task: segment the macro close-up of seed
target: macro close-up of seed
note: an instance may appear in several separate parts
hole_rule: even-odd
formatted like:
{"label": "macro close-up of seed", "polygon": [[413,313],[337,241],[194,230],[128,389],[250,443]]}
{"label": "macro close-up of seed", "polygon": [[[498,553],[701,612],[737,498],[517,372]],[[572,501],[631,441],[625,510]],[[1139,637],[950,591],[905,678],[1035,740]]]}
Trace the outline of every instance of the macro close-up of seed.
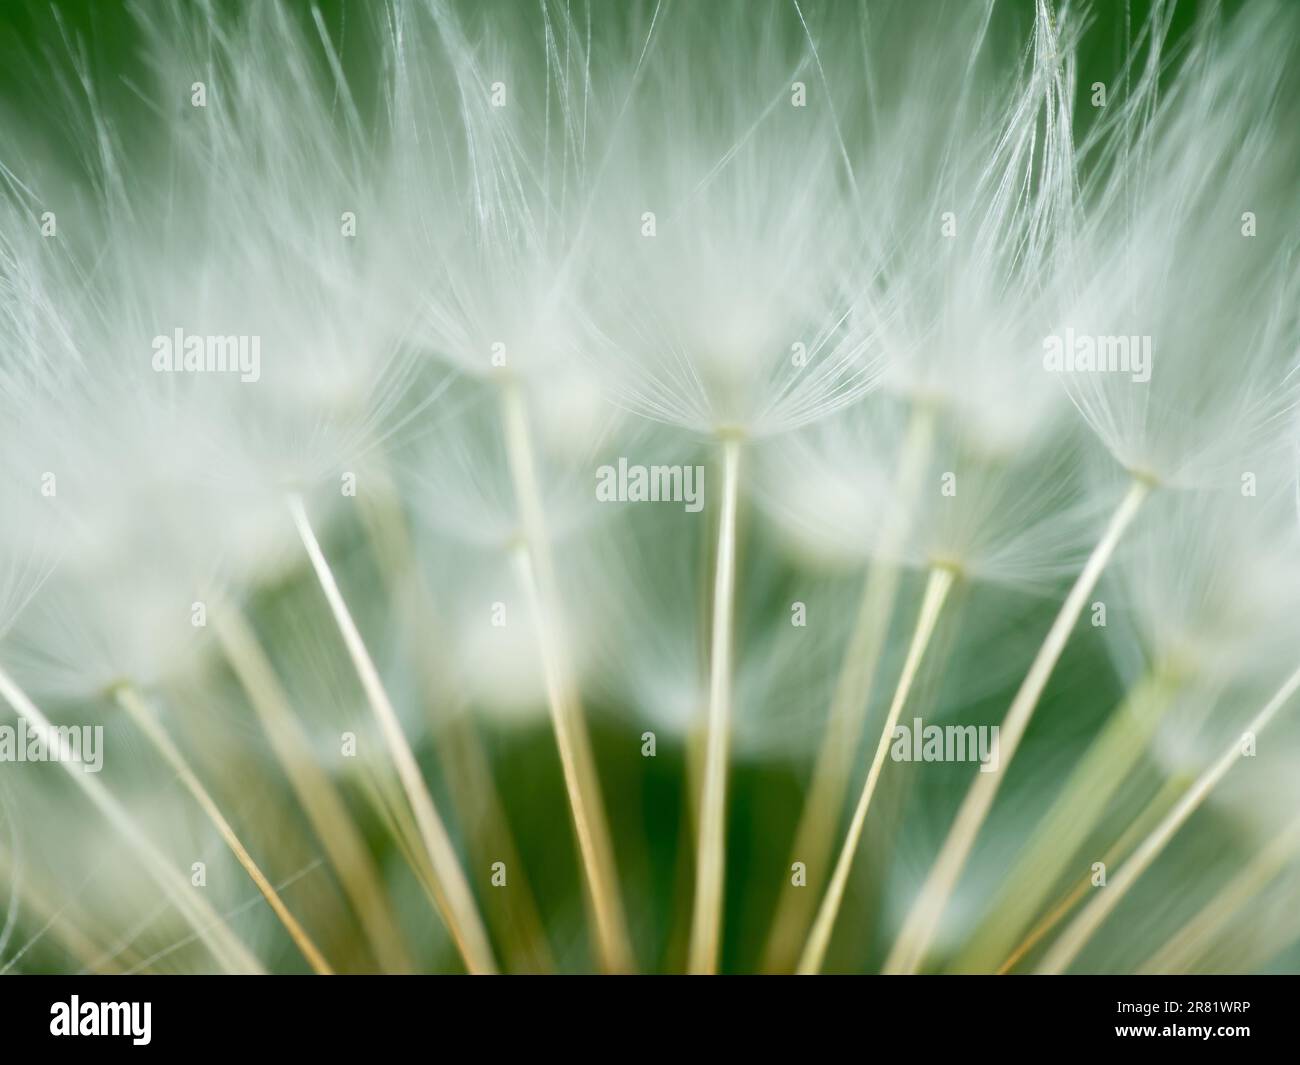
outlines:
{"label": "macro close-up of seed", "polygon": [[[17,0],[0,8],[0,972],[8,974],[1066,974],[1114,977],[1255,976],[1300,971],[1300,49],[1300,5],[1282,0],[196,0],[174,3]],[[106,1034],[83,990],[50,1035]]]}

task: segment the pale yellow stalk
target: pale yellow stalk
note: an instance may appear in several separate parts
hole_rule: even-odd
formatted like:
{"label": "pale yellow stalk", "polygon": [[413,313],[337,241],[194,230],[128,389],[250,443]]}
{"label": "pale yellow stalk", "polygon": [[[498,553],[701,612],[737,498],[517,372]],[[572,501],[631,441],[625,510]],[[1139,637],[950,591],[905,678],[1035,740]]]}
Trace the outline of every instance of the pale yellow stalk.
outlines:
{"label": "pale yellow stalk", "polygon": [[1246,737],[1255,737],[1268,726],[1279,711],[1300,688],[1300,669],[1297,669],[1249,724],[1243,737],[1235,740],[1198,777],[1195,782],[1109,881],[1104,891],[1099,891],[1053,944],[1038,968],[1038,972],[1048,974],[1064,972],[1136,882],[1162,852],[1176,833],[1201,806],[1212,791],[1243,755]]}
{"label": "pale yellow stalk", "polygon": [[931,570],[907,656],[856,808],[831,879],[797,969],[800,974],[815,974],[821,969],[859,844],[870,804],[899,717],[904,706],[956,575],[950,566],[935,566]]}
{"label": "pale yellow stalk", "polygon": [[313,970],[319,975],[332,975],[333,971],[308,934],[285,904],[275,889],[241,841],[213,798],[194,773],[187,760],[158,722],[134,687],[128,684],[119,684],[114,691],[114,699],[129,715],[163,757],[212,823],[239,863],[261,893]]}
{"label": "pale yellow stalk", "polygon": [[731,438],[722,441],[723,485],[715,564],[710,657],[709,709],[706,728],[703,785],[701,791],[695,889],[688,967],[693,974],[716,973],[721,944],[726,844],[726,799],[731,720],[735,566],[740,440]]}
{"label": "pale yellow stalk", "polygon": [[[934,412],[931,406],[919,402],[911,417],[901,453],[897,479],[897,495],[879,543],[877,557],[863,582],[861,599],[832,698],[827,722],[786,868],[800,861],[808,873],[811,888],[821,885],[839,824],[872,691],[900,584],[900,568],[897,562],[908,532],[912,509],[932,447]],[[796,964],[818,896],[812,891],[787,884],[781,890],[760,965],[765,973],[787,972]]]}
{"label": "pale yellow stalk", "polygon": [[361,923],[368,942],[384,972],[407,973],[415,970],[387,897],[377,867],[336,786],[314,757],[311,742],[293,709],[290,700],[246,617],[231,602],[222,600],[213,609],[214,627],[220,644],[254,710],[276,756]]}
{"label": "pale yellow stalk", "polygon": [[508,459],[523,528],[523,543],[515,559],[534,619],[553,731],[558,749],[596,929],[597,946],[602,966],[609,973],[633,972],[635,962],[620,894],[614,851],[584,714],[569,655],[524,398],[515,383],[508,381],[501,385],[502,418]]}
{"label": "pale yellow stalk", "polygon": [[1135,476],[1061,607],[1000,727],[1000,771],[977,774],[962,804],[925,883],[914,902],[883,968],[888,973],[909,973],[919,970],[978,834],[987,817],[1001,783],[1012,762],[1043,691],[1090,596],[1120,540],[1150,492],[1152,482]]}
{"label": "pale yellow stalk", "polygon": [[[154,846],[136,821],[99,780],[96,774],[87,773],[80,763],[62,759],[58,762],[134,853],[170,901],[186,919],[220,964],[229,972],[262,974],[265,970],[250,951],[238,938],[222,918]],[[50,735],[51,723],[4,669],[0,667],[0,694],[17,713],[43,734]]]}
{"label": "pale yellow stalk", "polygon": [[437,879],[436,890],[440,912],[470,972],[477,974],[496,974],[496,962],[473,895],[451,841],[374,664],[358,630],[312,528],[301,497],[292,496],[287,500],[290,512],[380,729],[406,798],[415,817],[421,840]]}

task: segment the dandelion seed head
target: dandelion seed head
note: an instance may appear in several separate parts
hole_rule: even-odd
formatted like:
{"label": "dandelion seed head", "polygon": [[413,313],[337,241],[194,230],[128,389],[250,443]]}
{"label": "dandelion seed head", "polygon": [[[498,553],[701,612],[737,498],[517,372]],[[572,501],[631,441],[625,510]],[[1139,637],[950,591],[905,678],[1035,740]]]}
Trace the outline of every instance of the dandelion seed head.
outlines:
{"label": "dandelion seed head", "polygon": [[[1295,379],[1289,373],[1298,345],[1294,270],[1287,265],[1294,244],[1295,186],[1280,175],[1295,173],[1295,148],[1277,104],[1278,84],[1264,56],[1287,53],[1294,41],[1273,24],[1271,14],[1234,19],[1225,30],[1210,16],[1163,91],[1154,72],[1160,68],[1161,34],[1153,33],[1150,63],[1116,118],[1124,133],[1085,142],[1078,152],[1092,175],[1084,191],[1086,221],[1067,261],[1062,324],[1083,333],[1150,341],[1150,380],[1140,384],[1124,373],[1081,370],[1062,377],[1075,407],[1123,467],[1172,486],[1205,486],[1261,461],[1278,446],[1281,425],[1295,405]],[[1245,211],[1277,219],[1271,232],[1252,236]],[[1189,154],[1184,147],[1194,135],[1199,150]],[[1223,53],[1237,56],[1241,63],[1220,61]]]}

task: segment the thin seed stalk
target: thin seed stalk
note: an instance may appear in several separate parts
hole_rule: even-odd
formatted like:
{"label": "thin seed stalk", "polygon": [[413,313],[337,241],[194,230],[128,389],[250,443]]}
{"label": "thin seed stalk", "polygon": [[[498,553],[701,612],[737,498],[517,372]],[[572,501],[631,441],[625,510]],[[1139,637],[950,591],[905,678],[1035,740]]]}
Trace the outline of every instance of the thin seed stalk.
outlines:
{"label": "thin seed stalk", "polygon": [[248,851],[211,795],[198,778],[182,753],[163,729],[133,686],[129,684],[119,684],[114,690],[115,701],[124,709],[163,757],[204,812],[245,871],[263,896],[313,970],[319,975],[333,975],[333,970],[305,930],[285,904],[279,894]]}
{"label": "thin seed stalk", "polygon": [[[1064,972],[1136,882],[1163,851],[1169,842],[1242,756],[1243,743],[1238,739],[1227,747],[1214,762],[1203,771],[1188,790],[1109,881],[1105,891],[1097,893],[1065,930],[1048,951],[1038,969],[1038,973],[1051,974]],[[1300,668],[1287,679],[1270,701],[1248,725],[1246,733],[1256,735],[1268,726],[1279,711],[1300,688]]]}
{"label": "thin seed stalk", "polygon": [[[810,871],[817,884],[829,857],[841,813],[900,582],[900,570],[896,560],[908,533],[912,508],[930,454],[935,414],[929,406],[917,405],[910,420],[898,467],[898,504],[882,535],[877,561],[871,567],[863,583],[862,595],[830,706],[827,724],[810,780],[809,791],[797,828],[787,867],[797,861]],[[766,973],[787,972],[793,967],[808,929],[816,896],[806,890],[787,887],[780,894],[760,966]]]}
{"label": "thin seed stalk", "polygon": [[410,973],[414,969],[392,912],[375,863],[338,790],[313,757],[309,739],[290,704],[289,698],[247,619],[232,603],[223,600],[214,613],[214,628],[225,655],[250,702],[277,758],[361,923],[368,942],[380,966],[388,973]]}
{"label": "thin seed stalk", "polygon": [[609,973],[633,972],[635,961],[620,895],[613,846],[584,715],[566,644],[557,587],[525,404],[517,385],[507,381],[501,389],[502,419],[508,460],[523,529],[523,541],[514,558],[531,607],[542,664],[552,727],[559,753],[595,925],[597,945],[602,967]]}
{"label": "thin seed stalk", "polygon": [[416,655],[417,680],[439,737],[437,753],[457,818],[464,831],[471,863],[484,867],[499,859],[512,871],[510,892],[494,892],[485,916],[499,919],[501,950],[507,972],[546,973],[555,971],[555,964],[533,893],[523,872],[524,865],[492,774],[492,767],[471,714],[465,712],[464,694],[455,687],[453,666],[441,649],[432,592],[417,562],[403,511],[391,477],[382,469],[363,506],[366,528],[392,600],[407,629],[420,635],[421,644]]}
{"label": "thin seed stalk", "polygon": [[471,974],[496,974],[497,968],[488,937],[456,852],[402,729],[399,720],[312,527],[301,497],[291,494],[287,502],[297,530],[341,634],[372,711],[380,728],[436,878],[435,897],[440,912]]}
{"label": "thin seed stalk", "polygon": [[963,971],[986,972],[1004,958],[1032,920],[1140,758],[1157,725],[1177,692],[1178,682],[1164,670],[1156,667],[1140,680],[1117,707],[1041,821],[1004,882],[999,896],[958,965]]}
{"label": "thin seed stalk", "polygon": [[688,961],[689,972],[709,975],[717,970],[721,938],[725,868],[726,791],[730,739],[732,688],[732,654],[740,439],[730,438],[723,441],[723,488],[715,564],[710,655],[710,685],[697,849],[696,880]]}
{"label": "thin seed stalk", "polygon": [[1300,856],[1300,815],[1296,817],[1255,856],[1194,916],[1177,930],[1163,946],[1138,968],[1137,975],[1164,975],[1189,972],[1207,952],[1216,937],[1223,932],[1234,915],[1243,910]]}
{"label": "thin seed stalk", "polygon": [[[687,735],[683,753],[685,761],[685,800],[681,810],[680,828],[682,844],[676,848],[671,903],[671,917],[663,956],[670,960],[672,971],[684,971],[689,963],[690,940],[693,918],[694,876],[699,825],[699,801],[702,781],[703,751],[703,731],[693,726]],[[707,715],[707,703],[700,706],[694,719],[703,722]]]}
{"label": "thin seed stalk", "polygon": [[[1187,787],[1189,782],[1183,777],[1175,775],[1170,777],[1136,818],[1125,829],[1122,835],[1102,856],[1101,860],[1108,869],[1121,861],[1159,820]],[[1076,881],[1072,889],[1047,912],[997,968],[997,974],[1002,975],[1011,971],[1055,928],[1060,924],[1093,887],[1093,877],[1090,868],[1088,873]],[[957,971],[973,971],[959,966],[953,967]]]}
{"label": "thin seed stalk", "polygon": [[[188,882],[153,845],[131,815],[96,777],[85,772],[78,762],[58,760],[72,779],[136,855],[170,901],[186,919],[223,968],[232,973],[264,974],[265,970],[254,956],[204,898],[195,894]],[[24,717],[44,735],[50,735],[51,723],[5,670],[0,667],[0,694],[20,716]]]}
{"label": "thin seed stalk", "polygon": [[1000,730],[1000,763],[998,772],[977,774],[962,804],[947,837],[884,965],[885,973],[912,973],[919,969],[972,848],[1049,679],[1069,637],[1112,554],[1150,492],[1152,482],[1135,476],[1061,607],[1005,717]]}
{"label": "thin seed stalk", "polygon": [[872,797],[897,723],[956,576],[955,571],[947,566],[936,566],[931,569],[909,649],[864,785],[829,884],[796,971],[802,975],[815,974],[821,970],[858,848]]}
{"label": "thin seed stalk", "polygon": [[442,891],[408,802],[405,798],[402,784],[388,774],[362,771],[353,778],[373,812],[388,833],[394,846],[435,908],[441,914],[444,904]]}
{"label": "thin seed stalk", "polygon": [[[31,870],[16,859],[4,845],[0,843],[0,882],[7,882],[12,897],[16,899],[19,906],[28,909],[40,926],[38,932],[22,947],[8,955],[8,959],[0,969],[0,976],[15,968],[28,949],[48,933],[56,939],[70,955],[82,963],[83,970],[105,975],[121,974],[122,970],[112,957],[105,957],[103,949],[78,922],[78,915],[70,903],[64,902],[49,883],[34,879]],[[0,954],[7,953],[8,942],[5,935],[0,933]]]}

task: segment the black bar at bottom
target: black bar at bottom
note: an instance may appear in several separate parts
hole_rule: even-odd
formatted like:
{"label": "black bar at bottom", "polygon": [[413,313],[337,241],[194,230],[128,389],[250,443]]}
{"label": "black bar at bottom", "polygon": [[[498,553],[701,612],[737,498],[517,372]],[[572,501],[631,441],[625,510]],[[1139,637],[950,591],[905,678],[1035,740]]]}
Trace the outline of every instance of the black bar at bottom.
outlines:
{"label": "black bar at bottom", "polygon": [[1295,1048],[1297,983],[1289,977],[1012,977],[632,978],[304,977],[25,977],[5,980],[0,991],[0,1028],[7,1061],[37,1060],[20,1052],[125,1050],[130,1053],[233,1050],[248,1054],[327,1052],[331,1056],[360,1051],[405,1057],[413,1051],[497,1058],[503,1050],[549,1053],[585,1050],[615,1057],[631,1052],[679,1055],[704,1046],[759,1046],[765,1055],[791,1053],[822,1055],[836,1046],[869,1054],[905,1049],[1046,1053],[1120,1047],[1184,1050],[1197,1044],[1219,1051]]}

